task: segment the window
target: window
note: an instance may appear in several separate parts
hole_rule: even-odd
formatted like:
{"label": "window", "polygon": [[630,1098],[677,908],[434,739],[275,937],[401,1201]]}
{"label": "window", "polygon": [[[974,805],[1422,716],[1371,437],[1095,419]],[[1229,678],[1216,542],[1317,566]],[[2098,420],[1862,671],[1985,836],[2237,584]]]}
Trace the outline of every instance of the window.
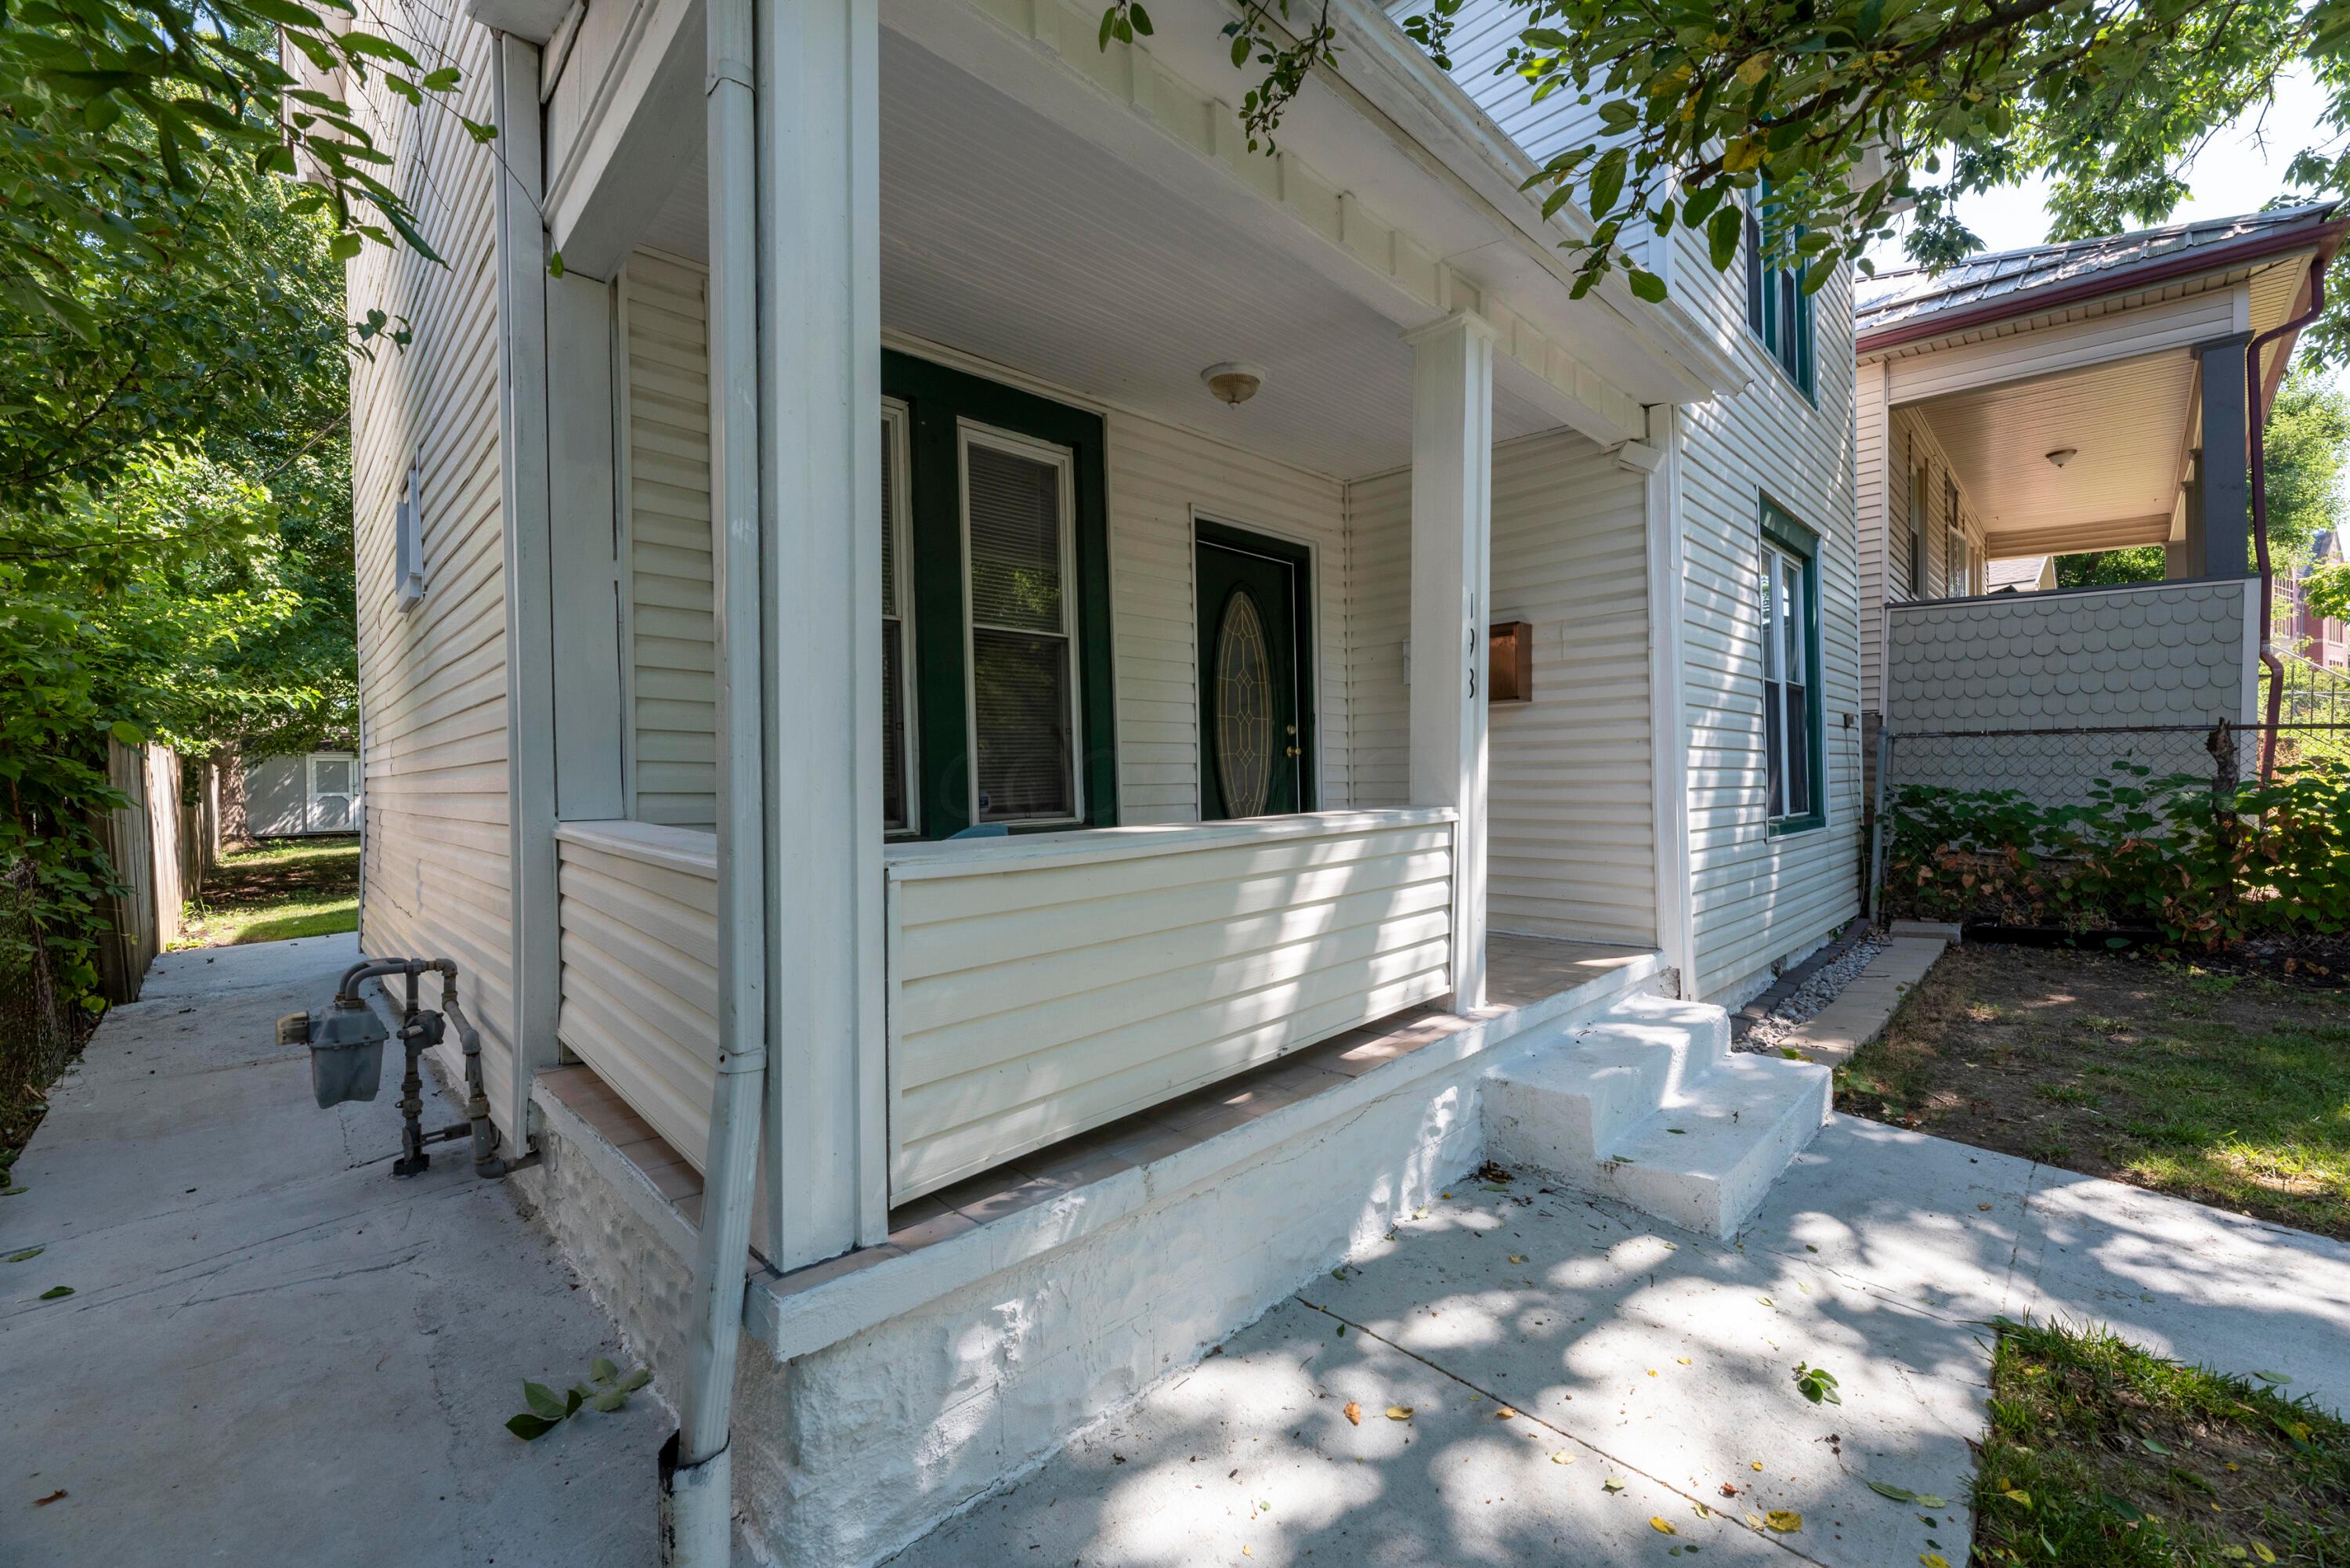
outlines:
{"label": "window", "polygon": [[1921,599],[1927,597],[1928,577],[1926,551],[1929,509],[1929,472],[1923,467],[1912,470],[1906,557],[1906,594],[1908,598]]}
{"label": "window", "polygon": [[883,783],[887,829],[894,836],[939,839],[978,826],[1022,828],[1111,826],[1117,821],[1103,421],[1093,414],[894,351],[883,353]]}
{"label": "window", "polygon": [[1762,509],[1762,689],[1767,807],[1773,834],[1820,826],[1824,822],[1823,716],[1818,686],[1819,628],[1816,597],[1816,536],[1767,499]]}
{"label": "window", "polygon": [[1967,593],[1968,569],[1966,535],[1960,511],[1960,496],[1953,475],[1944,475],[1943,512],[1945,524],[1945,547],[1942,581],[1942,596],[1946,597],[1964,597]]}
{"label": "window", "polygon": [[915,765],[911,643],[909,625],[912,609],[910,524],[908,479],[907,409],[900,400],[885,400],[881,421],[881,552],[884,712],[883,730],[884,826],[890,833],[910,833],[920,819]]}
{"label": "window", "polygon": [[1767,186],[1758,191],[1756,201],[1749,203],[1745,222],[1748,325],[1770,355],[1808,400],[1814,396],[1814,297],[1804,290],[1805,268],[1800,261],[1789,266],[1767,268],[1764,264],[1764,241],[1760,211],[1768,205]]}
{"label": "window", "polygon": [[1073,609],[1067,566],[1071,557],[1072,461],[1067,451],[964,421],[960,441],[968,599],[971,732],[972,736],[972,819],[978,823],[1067,821],[1079,817]]}

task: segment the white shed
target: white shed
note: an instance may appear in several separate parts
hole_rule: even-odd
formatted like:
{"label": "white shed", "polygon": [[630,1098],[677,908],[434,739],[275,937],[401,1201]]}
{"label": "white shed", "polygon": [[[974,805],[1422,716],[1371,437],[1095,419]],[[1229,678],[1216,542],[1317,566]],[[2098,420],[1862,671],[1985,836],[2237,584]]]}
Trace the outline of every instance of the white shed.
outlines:
{"label": "white shed", "polygon": [[253,837],[345,835],[358,832],[359,774],[357,753],[347,750],[320,750],[301,753],[271,755],[245,760],[241,772],[244,835]]}

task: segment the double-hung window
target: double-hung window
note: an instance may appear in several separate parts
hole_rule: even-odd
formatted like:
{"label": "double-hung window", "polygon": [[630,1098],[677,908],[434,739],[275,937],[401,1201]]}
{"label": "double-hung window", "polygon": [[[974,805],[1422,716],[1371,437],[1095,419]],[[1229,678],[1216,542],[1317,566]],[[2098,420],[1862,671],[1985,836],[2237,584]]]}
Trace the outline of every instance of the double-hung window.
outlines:
{"label": "double-hung window", "polygon": [[1765,265],[1762,213],[1768,205],[1768,186],[1760,188],[1745,213],[1747,322],[1768,353],[1807,399],[1814,398],[1814,318],[1813,296],[1804,290],[1805,266],[1799,259],[1779,266]]}
{"label": "double-hung window", "polygon": [[882,481],[883,792],[885,826],[892,835],[938,839],[972,827],[1105,826],[1115,823],[1103,421],[1096,415],[906,355],[883,354]]}
{"label": "double-hung window", "polygon": [[1767,499],[1762,504],[1761,537],[1762,664],[1767,810],[1773,834],[1819,826],[1824,821],[1824,732],[1819,687],[1820,639],[1817,604],[1816,535]]}
{"label": "double-hung window", "polygon": [[970,722],[973,753],[972,818],[978,823],[1075,821],[1081,814],[1076,766],[1077,726],[1073,595],[1068,582],[1072,548],[1073,459],[1069,451],[964,421],[959,433],[967,582]]}

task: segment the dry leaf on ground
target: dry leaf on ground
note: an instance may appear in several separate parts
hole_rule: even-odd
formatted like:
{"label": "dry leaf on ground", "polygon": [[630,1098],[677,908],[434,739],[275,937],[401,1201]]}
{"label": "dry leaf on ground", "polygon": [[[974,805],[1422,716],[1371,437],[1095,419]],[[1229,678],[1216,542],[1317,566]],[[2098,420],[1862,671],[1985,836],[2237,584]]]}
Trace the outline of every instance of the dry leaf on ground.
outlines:
{"label": "dry leaf on ground", "polygon": [[1359,1426],[1361,1418],[1359,1403],[1355,1401],[1348,1401],[1343,1407],[1343,1413],[1352,1425]]}

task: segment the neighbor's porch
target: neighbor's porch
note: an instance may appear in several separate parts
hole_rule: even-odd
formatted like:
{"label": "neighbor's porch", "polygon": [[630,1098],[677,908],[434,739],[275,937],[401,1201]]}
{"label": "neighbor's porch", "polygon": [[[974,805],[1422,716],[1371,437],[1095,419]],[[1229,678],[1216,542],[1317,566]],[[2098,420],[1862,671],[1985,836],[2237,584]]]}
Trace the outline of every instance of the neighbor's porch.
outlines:
{"label": "neighbor's porch", "polygon": [[[1144,54],[1053,48],[959,1],[884,10],[873,47],[822,32],[760,42],[754,75],[788,89],[792,127],[858,126],[846,148],[811,133],[762,164],[727,77],[655,68],[621,127],[597,129],[595,48],[696,52],[695,6],[636,43],[580,35],[548,94],[548,210],[566,270],[547,284],[553,446],[556,599],[557,1059],[537,1081],[675,1202],[699,1191],[718,1064],[747,1040],[769,1053],[757,1251],[786,1271],[999,1205],[1026,1183],[1226,1128],[1470,1028],[1499,1040],[1612,975],[1617,989],[1658,972],[1659,902],[1644,648],[1595,649],[1576,670],[1572,629],[1533,658],[1492,588],[1494,446],[1548,432],[1610,471],[1609,519],[1645,609],[1646,464],[1599,458],[1647,433],[1639,400],[1560,348],[1513,301],[1565,308],[1552,281],[1507,296],[1483,215],[1439,179],[1386,170],[1388,222],[1292,155],[1266,161],[1220,142],[1218,105]],[[1565,696],[1607,697],[1609,747],[1638,731],[1637,769],[1594,767],[1602,836],[1542,845],[1547,877],[1581,857],[1589,902],[1525,916],[1546,938],[1490,937],[1488,699],[1536,665]],[[1392,520],[1378,563],[1357,551],[1357,501],[1373,492]],[[1152,114],[1100,92],[1107,67],[1150,83]],[[1228,408],[1202,372],[1238,362],[1256,395]],[[1572,773],[1530,742],[1527,768]],[[807,221],[755,225],[762,204]]]}

